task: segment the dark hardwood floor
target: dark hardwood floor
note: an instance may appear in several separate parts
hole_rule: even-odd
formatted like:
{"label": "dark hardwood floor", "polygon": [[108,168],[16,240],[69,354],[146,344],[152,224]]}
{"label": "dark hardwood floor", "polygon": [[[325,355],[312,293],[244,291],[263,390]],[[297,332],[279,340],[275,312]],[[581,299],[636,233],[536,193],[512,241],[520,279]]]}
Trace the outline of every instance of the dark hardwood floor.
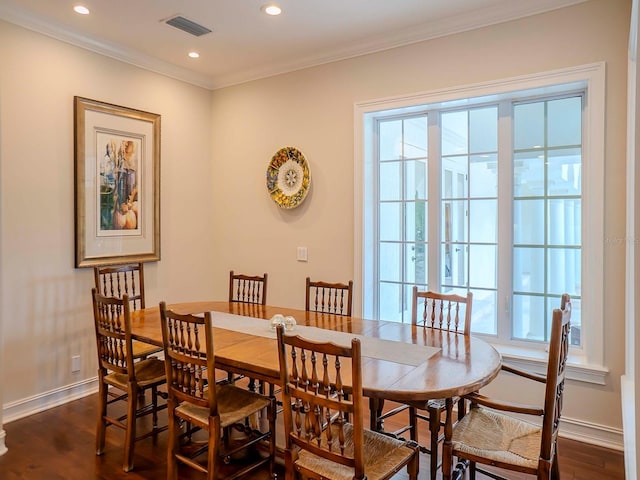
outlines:
{"label": "dark hardwood floor", "polygon": [[[123,447],[123,431],[113,428],[107,429],[107,442],[105,454],[99,457],[95,455],[95,438],[97,395],[87,397],[5,425],[8,452],[0,458],[0,480],[88,480],[93,479],[118,480],[166,479],[166,454],[167,434],[162,432],[156,442],[149,438],[136,443],[134,471],[125,474],[122,469]],[[559,445],[562,480],[624,480],[623,453],[560,438]],[[184,467],[180,478],[191,480],[205,477]],[[420,479],[428,479],[428,458],[425,454],[421,462]],[[267,480],[268,472],[264,470],[245,478],[249,480]],[[393,477],[397,480],[404,480],[408,478],[404,471]],[[533,477],[514,474],[508,478],[519,479],[529,479]],[[281,464],[278,473],[279,478],[285,478]],[[484,475],[478,475],[478,479],[486,479]],[[386,426],[394,428],[389,420]]]}

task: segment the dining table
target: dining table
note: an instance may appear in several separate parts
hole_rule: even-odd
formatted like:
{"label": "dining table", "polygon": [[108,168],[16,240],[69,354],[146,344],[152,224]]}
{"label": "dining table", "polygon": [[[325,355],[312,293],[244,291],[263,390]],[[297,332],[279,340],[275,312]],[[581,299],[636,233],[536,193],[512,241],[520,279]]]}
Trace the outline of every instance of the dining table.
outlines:
{"label": "dining table", "polygon": [[[276,314],[295,318],[295,326],[286,334],[295,334],[318,341],[331,341],[338,344],[349,345],[352,338],[359,338],[362,346],[362,379],[363,395],[374,401],[386,400],[401,402],[412,402],[443,398],[448,399],[445,423],[445,442],[449,442],[453,423],[451,398],[477,391],[495,378],[501,370],[501,355],[489,343],[475,336],[391,321],[362,319],[358,317],[307,311],[275,306],[223,301],[199,301],[167,304],[168,309],[180,314],[197,314],[212,311],[213,339],[216,368],[278,385],[280,381],[279,359],[276,344],[276,333],[270,321]],[[134,339],[156,345],[163,346],[159,306],[131,311],[131,332]]]}

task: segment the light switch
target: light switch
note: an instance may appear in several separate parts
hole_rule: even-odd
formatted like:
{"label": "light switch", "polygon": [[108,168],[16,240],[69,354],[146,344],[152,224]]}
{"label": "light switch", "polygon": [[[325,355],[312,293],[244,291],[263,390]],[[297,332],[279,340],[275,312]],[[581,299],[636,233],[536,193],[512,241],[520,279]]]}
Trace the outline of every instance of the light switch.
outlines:
{"label": "light switch", "polygon": [[306,262],[307,260],[307,247],[297,247],[297,261]]}

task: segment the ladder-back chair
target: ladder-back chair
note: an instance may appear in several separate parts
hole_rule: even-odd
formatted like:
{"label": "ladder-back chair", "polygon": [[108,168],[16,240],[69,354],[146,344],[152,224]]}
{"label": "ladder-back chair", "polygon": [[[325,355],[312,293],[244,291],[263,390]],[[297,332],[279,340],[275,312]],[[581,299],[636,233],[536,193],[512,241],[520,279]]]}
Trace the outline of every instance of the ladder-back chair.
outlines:
{"label": "ladder-back chair", "polygon": [[305,311],[328,313],[346,316],[351,316],[352,308],[353,280],[346,283],[331,283],[323,281],[311,281],[310,277],[306,277],[306,292]]}
{"label": "ladder-back chair", "polygon": [[[484,473],[476,464],[485,464],[504,469],[535,475],[538,480],[560,480],[557,441],[564,389],[565,372],[569,345],[571,306],[570,296],[564,294],[561,303],[564,308],[553,310],[546,376],[528,372],[505,366],[503,370],[529,380],[545,384],[545,393],[543,407],[498,401],[476,393],[465,396],[472,403],[468,414],[454,427],[450,442],[445,442],[443,457],[443,474],[450,474],[454,455],[459,461],[451,478],[457,480],[463,478],[465,466],[469,464],[469,480],[475,480],[477,471]],[[520,417],[511,416],[506,413],[542,417],[542,424],[529,423]],[[491,478],[505,479],[492,471]]]}
{"label": "ladder-back chair", "polygon": [[[166,308],[166,304],[161,302],[160,309],[169,399],[169,410],[168,479],[178,479],[178,463],[184,464],[205,474],[209,480],[220,478],[220,460],[229,463],[234,455],[260,443],[267,442],[268,451],[266,456],[259,456],[253,461],[243,462],[242,466],[233,473],[224,475],[229,480],[240,477],[267,463],[272,478],[274,474],[276,414],[275,399],[228,384],[216,384],[215,373],[213,335],[210,312],[205,312],[202,316],[178,314]],[[189,444],[183,445],[181,441],[181,426],[185,422],[188,426],[187,439],[196,430],[208,431],[208,441],[205,448],[188,450]],[[250,418],[266,411],[268,427],[260,430],[251,426]],[[230,438],[232,428],[242,431],[241,438]],[[206,452],[206,463],[201,462],[198,457]]]}
{"label": "ladder-back chair", "polygon": [[304,478],[336,480],[341,479],[378,480],[389,479],[402,468],[407,467],[409,478],[414,480],[418,477],[419,451],[415,443],[396,439],[364,428],[361,358],[361,347],[359,339],[352,339],[350,346],[309,341],[299,336],[285,335],[283,326],[279,326],[277,332],[280,371],[283,394],[283,412],[285,431],[285,458],[286,478],[291,478],[296,474]]}
{"label": "ladder-back chair", "polygon": [[[163,395],[157,388],[166,383],[164,362],[155,358],[150,358],[134,362],[130,322],[130,304],[127,294],[120,298],[101,296],[94,287],[92,293],[94,320],[98,357],[99,405],[98,409],[99,415],[96,442],[96,455],[103,455],[105,448],[106,428],[111,425],[125,430],[125,447],[123,469],[128,472],[134,467],[134,445],[135,441],[157,434],[168,427],[158,427],[158,412],[167,406],[158,404],[158,397]],[[152,429],[143,435],[136,436],[136,419],[150,414],[153,416]],[[126,414],[122,416],[114,416],[108,412],[108,406],[117,401],[125,401],[127,405]],[[140,400],[144,398],[144,392],[150,389],[152,393],[150,405],[139,405]],[[113,388],[123,393],[114,395]]]}
{"label": "ladder-back chair", "polygon": [[261,276],[253,276],[242,274],[237,274],[231,269],[229,283],[229,302],[234,302],[256,304],[266,305],[267,291],[267,284],[268,276],[266,272]]}
{"label": "ladder-back chair", "polygon": [[[421,291],[414,285],[412,295],[412,325],[466,335],[470,334],[473,294],[469,291],[466,296],[456,294]],[[435,399],[425,402],[419,402],[400,405],[382,414],[384,400],[371,400],[371,427],[384,432],[383,424],[384,420],[409,408],[409,424],[395,431],[390,433],[395,436],[399,436],[410,430],[410,438],[419,443],[419,435],[418,420],[422,420],[428,423],[430,438],[428,446],[421,444],[421,450],[430,454],[430,472],[431,478],[435,478],[439,464],[438,452],[440,443],[444,440],[444,433],[441,433],[441,428],[444,424],[442,417],[446,409],[446,399]],[[465,413],[465,405],[464,400],[455,399],[458,403],[458,418],[462,418]]]}
{"label": "ladder-back chair", "polygon": [[[107,297],[122,298],[125,294],[128,297],[131,310],[145,309],[144,265],[140,262],[138,263],[99,266],[94,267],[94,279],[95,287],[100,295]],[[134,359],[146,358],[150,355],[161,352],[163,348],[134,340],[133,345],[133,349]]]}

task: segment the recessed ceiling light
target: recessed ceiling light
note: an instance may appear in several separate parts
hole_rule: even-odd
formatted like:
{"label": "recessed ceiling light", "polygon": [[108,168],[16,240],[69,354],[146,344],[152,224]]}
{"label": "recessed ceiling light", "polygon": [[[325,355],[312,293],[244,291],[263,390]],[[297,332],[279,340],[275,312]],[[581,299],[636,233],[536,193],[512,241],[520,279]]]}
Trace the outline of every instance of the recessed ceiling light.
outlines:
{"label": "recessed ceiling light", "polygon": [[263,12],[269,15],[274,16],[280,15],[282,13],[282,9],[278,6],[274,4],[263,5],[262,10]]}
{"label": "recessed ceiling light", "polygon": [[199,58],[199,56],[200,56],[198,52],[193,51],[188,53],[188,56],[192,58]]}
{"label": "recessed ceiling light", "polygon": [[90,12],[88,8],[82,5],[77,5],[75,6],[74,7],[74,11],[77,13],[84,15],[88,15]]}

